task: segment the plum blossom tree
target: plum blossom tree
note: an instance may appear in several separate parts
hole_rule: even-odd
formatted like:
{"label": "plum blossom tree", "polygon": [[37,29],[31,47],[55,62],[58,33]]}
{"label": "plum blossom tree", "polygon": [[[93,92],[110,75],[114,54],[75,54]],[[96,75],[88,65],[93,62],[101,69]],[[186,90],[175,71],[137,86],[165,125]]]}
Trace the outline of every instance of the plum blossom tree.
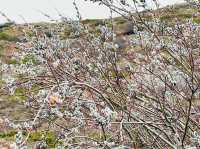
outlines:
{"label": "plum blossom tree", "polygon": [[[51,36],[46,36],[45,32],[39,31],[32,26],[29,26],[33,32],[33,37],[29,37],[25,32],[27,43],[18,43],[19,50],[13,57],[19,62],[16,64],[2,64],[2,70],[5,84],[4,89],[9,94],[14,94],[17,88],[24,88],[23,96],[27,97],[24,105],[33,112],[33,116],[26,120],[22,120],[17,123],[9,119],[4,120],[8,126],[17,130],[15,148],[26,148],[27,141],[32,131],[42,129],[56,132],[56,142],[55,147],[59,149],[64,148],[159,148],[200,148],[199,104],[200,88],[200,69],[199,40],[200,24],[194,23],[191,19],[184,22],[176,22],[172,25],[166,23],[159,19],[159,15],[154,13],[154,11],[148,12],[151,19],[147,19],[142,16],[138,9],[142,5],[137,5],[142,1],[116,1],[104,0],[92,1],[107,6],[112,12],[116,12],[122,15],[126,19],[134,24],[134,32],[135,34],[126,39],[129,43],[129,47],[123,51],[119,50],[115,42],[116,37],[113,27],[113,18],[104,24],[98,26],[99,30],[97,33],[91,33],[88,27],[81,22],[81,16],[76,6],[78,20],[74,21],[62,16],[62,26],[59,22],[53,27],[48,28]],[[66,26],[71,28],[70,36],[66,39],[62,39],[59,33],[63,31]],[[37,145],[39,149],[43,146],[47,147],[45,138]],[[23,62],[23,59],[28,56],[32,58],[27,61]],[[192,4],[198,7],[198,1]],[[130,12],[133,7],[136,13]],[[24,137],[22,131],[27,132]]]}

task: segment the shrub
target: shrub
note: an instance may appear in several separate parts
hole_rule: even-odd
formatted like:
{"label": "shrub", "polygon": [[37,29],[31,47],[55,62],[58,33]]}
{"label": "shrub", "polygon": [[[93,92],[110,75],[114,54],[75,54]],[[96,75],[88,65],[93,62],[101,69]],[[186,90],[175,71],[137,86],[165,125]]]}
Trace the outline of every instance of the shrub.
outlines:
{"label": "shrub", "polygon": [[[6,85],[3,87],[9,92],[13,92],[17,87],[22,86],[25,91],[24,95],[28,98],[24,105],[32,110],[34,113],[30,120],[26,120],[16,123],[6,119],[6,123],[11,127],[20,130],[29,130],[27,137],[23,139],[23,137],[19,131],[16,138],[16,146],[23,146],[28,139],[32,130],[44,129],[47,133],[50,130],[59,134],[55,140],[60,142],[59,147],[66,148],[166,148],[180,148],[199,147],[200,143],[199,114],[199,108],[194,104],[196,100],[199,100],[200,88],[199,33],[200,29],[199,24],[194,23],[190,20],[183,22],[176,22],[176,25],[166,26],[159,18],[159,13],[156,18],[153,10],[148,21],[141,17],[139,12],[136,13],[137,19],[133,17],[130,11],[123,9],[123,6],[130,6],[125,1],[121,1],[121,5],[116,5],[111,1],[92,1],[98,2],[121,14],[135,25],[135,35],[126,39],[130,44],[130,49],[120,53],[117,49],[119,47],[114,42],[116,37],[112,29],[112,18],[111,21],[111,29],[108,25],[100,26],[100,35],[90,33],[87,27],[82,24],[80,14],[75,2],[74,4],[77,11],[79,21],[70,20],[63,17],[63,22],[72,27],[72,31],[71,36],[76,37],[72,39],[60,39],[58,32],[64,28],[56,28],[50,38],[43,34],[34,34],[33,39],[27,39],[27,45],[23,44],[19,44],[20,51],[17,54],[17,58],[23,59],[28,55],[34,55],[39,64],[28,63],[15,65],[2,65],[2,69],[4,73],[12,71],[11,75],[4,78]],[[36,84],[38,91],[33,93],[31,90]],[[145,7],[145,1],[137,2]],[[18,80],[15,76],[21,74],[22,78]],[[142,26],[143,30],[137,30]],[[55,139],[51,140],[49,141],[54,143]],[[46,127],[39,127],[44,124]],[[199,3],[191,3],[197,5]],[[97,137],[98,132],[100,137]]]}

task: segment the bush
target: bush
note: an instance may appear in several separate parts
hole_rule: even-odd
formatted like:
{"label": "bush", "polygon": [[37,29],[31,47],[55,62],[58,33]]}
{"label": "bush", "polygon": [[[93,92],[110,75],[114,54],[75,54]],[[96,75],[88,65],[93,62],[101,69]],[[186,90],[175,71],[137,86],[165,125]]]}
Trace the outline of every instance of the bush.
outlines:
{"label": "bush", "polygon": [[0,30],[6,28],[10,27],[10,26],[14,25],[14,22],[7,22],[9,23],[0,24]]}
{"label": "bush", "polygon": [[[129,6],[125,1],[121,1],[121,6],[115,5],[110,1],[103,1],[105,5],[121,14],[128,20],[135,25],[135,32],[134,36],[127,37],[125,42],[129,43],[128,51],[118,50],[119,45],[114,41],[116,37],[113,31],[111,18],[110,25],[100,25],[100,34],[92,34],[81,20],[77,21],[69,20],[63,17],[63,22],[67,25],[71,26],[72,30],[71,36],[76,38],[64,39],[59,37],[59,32],[64,28],[50,28],[53,32],[52,36],[47,37],[45,34],[34,34],[33,38],[27,40],[27,45],[19,44],[20,51],[16,54],[18,59],[24,60],[25,58],[25,63],[6,65],[2,65],[2,70],[4,73],[11,72],[4,80],[6,84],[4,88],[8,93],[15,93],[16,89],[22,86],[24,91],[24,96],[29,98],[25,101],[25,106],[34,112],[33,116],[28,120],[22,120],[17,123],[6,119],[6,122],[9,126],[22,131],[30,130],[28,134],[32,131],[41,129],[59,134],[53,139],[49,139],[49,144],[60,142],[59,148],[169,148],[186,148],[199,147],[200,143],[199,114],[199,109],[195,101],[199,100],[200,90],[200,67],[199,46],[200,40],[199,35],[200,29],[199,25],[189,20],[168,26],[160,20],[159,14],[155,15],[154,12],[149,12],[154,17],[146,19],[141,17],[139,12],[135,14],[140,18],[135,19],[130,11],[125,11],[123,5]],[[16,145],[21,146],[26,143],[30,135],[24,139],[19,130],[16,139]],[[33,55],[37,60],[39,64],[30,63],[26,61],[27,55]],[[32,91],[33,86],[37,86],[37,91]],[[141,6],[145,7],[145,1],[143,1]],[[17,78],[18,74],[22,76],[20,79]],[[79,12],[77,14],[79,19],[81,18]],[[78,11],[76,4],[74,3],[76,10]],[[141,26],[144,30],[138,30]]]}

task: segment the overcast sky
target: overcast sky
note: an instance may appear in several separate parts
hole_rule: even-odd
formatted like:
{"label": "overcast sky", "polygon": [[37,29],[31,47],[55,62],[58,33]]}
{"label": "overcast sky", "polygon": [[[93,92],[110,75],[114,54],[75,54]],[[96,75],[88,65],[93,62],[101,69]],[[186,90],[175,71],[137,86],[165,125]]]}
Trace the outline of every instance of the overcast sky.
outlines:
{"label": "overcast sky", "polygon": [[[0,11],[4,12],[9,18],[17,22],[18,23],[24,23],[23,19],[20,16],[24,17],[26,21],[30,22],[34,22],[47,21],[48,19],[43,16],[40,12],[41,11],[48,14],[54,18],[58,18],[57,14],[56,9],[60,12],[66,16],[71,18],[75,18],[76,13],[72,3],[73,3],[73,0],[0,0]],[[109,15],[109,10],[103,6],[99,6],[90,2],[85,2],[85,0],[76,0],[83,18],[85,19],[88,18],[107,18]],[[173,4],[179,2],[179,3],[185,1],[183,0],[158,0],[161,1],[164,5],[168,5]],[[0,18],[0,23],[5,22],[5,20],[1,15]]]}

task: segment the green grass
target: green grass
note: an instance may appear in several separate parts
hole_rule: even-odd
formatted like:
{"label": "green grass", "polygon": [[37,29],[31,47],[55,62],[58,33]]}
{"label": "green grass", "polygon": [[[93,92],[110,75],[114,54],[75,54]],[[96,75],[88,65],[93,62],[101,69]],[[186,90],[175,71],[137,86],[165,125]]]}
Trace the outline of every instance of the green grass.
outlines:
{"label": "green grass", "polygon": [[17,38],[9,35],[7,33],[3,32],[1,32],[0,35],[0,40],[13,41],[17,41]]}
{"label": "green grass", "polygon": [[4,24],[6,25],[0,26],[0,40],[8,41],[11,42],[15,42],[19,41],[18,36],[19,31],[12,25],[8,24]]}
{"label": "green grass", "polygon": [[174,24],[172,23],[176,22],[176,18],[177,19],[180,21],[184,22],[188,20],[189,19],[194,19],[192,20],[196,23],[200,23],[200,17],[198,16],[193,15],[199,12],[199,10],[198,9],[190,7],[187,5],[177,5],[175,6],[173,7],[175,8],[165,8],[158,11],[161,11],[161,13],[159,13],[160,17],[161,20],[166,22],[169,23]]}
{"label": "green grass", "polygon": [[4,49],[2,45],[0,45],[0,59],[2,57],[4,53]]}
{"label": "green grass", "polygon": [[14,140],[14,136],[15,136],[17,132],[13,130],[9,130],[11,131],[4,132],[0,132],[0,139],[6,140],[9,141]]}
{"label": "green grass", "polygon": [[85,24],[93,26],[95,26],[95,27],[103,24],[103,20],[95,19],[85,19],[87,20],[83,20],[82,23]]}
{"label": "green grass", "polygon": [[36,65],[38,64],[38,62],[35,57],[34,55],[27,55],[22,59],[21,63],[24,64],[28,63],[28,62],[32,61],[33,64]]}
{"label": "green grass", "polygon": [[[28,140],[28,142],[33,143],[39,141],[41,141],[43,139],[45,140],[50,148],[55,148],[56,142],[57,144],[56,139],[56,137],[54,133],[50,131],[45,132],[39,131],[34,131],[36,132],[32,132],[29,137]],[[9,130],[11,131],[4,132],[0,132],[0,139],[2,139],[6,141],[15,141],[15,136],[17,133],[17,131],[13,130]],[[27,133],[25,132],[23,132],[24,139],[27,135]],[[45,136],[45,138],[42,137]]]}
{"label": "green grass", "polygon": [[161,19],[163,21],[171,21],[175,19],[184,20],[192,18],[192,14],[186,13],[176,13],[172,14],[168,14],[161,16],[160,20]]}
{"label": "green grass", "polygon": [[15,59],[9,59],[7,63],[10,64],[14,65],[19,64],[17,60]]}
{"label": "green grass", "polygon": [[121,17],[118,17],[114,19],[114,21],[116,25],[123,24],[127,22],[127,20]]}
{"label": "green grass", "polygon": [[197,17],[193,18],[193,21],[198,24],[200,24],[200,17]]}
{"label": "green grass", "polygon": [[55,147],[56,141],[56,137],[54,133],[50,131],[46,132],[41,132],[38,131],[31,133],[29,138],[28,141],[31,142],[35,142],[39,141],[43,139],[44,136],[46,138],[44,138],[49,146],[50,147]]}
{"label": "green grass", "polygon": [[27,100],[27,97],[23,95],[25,95],[25,89],[23,88],[17,88],[14,93],[13,95],[9,95],[8,98],[9,100],[14,101],[23,101]]}

